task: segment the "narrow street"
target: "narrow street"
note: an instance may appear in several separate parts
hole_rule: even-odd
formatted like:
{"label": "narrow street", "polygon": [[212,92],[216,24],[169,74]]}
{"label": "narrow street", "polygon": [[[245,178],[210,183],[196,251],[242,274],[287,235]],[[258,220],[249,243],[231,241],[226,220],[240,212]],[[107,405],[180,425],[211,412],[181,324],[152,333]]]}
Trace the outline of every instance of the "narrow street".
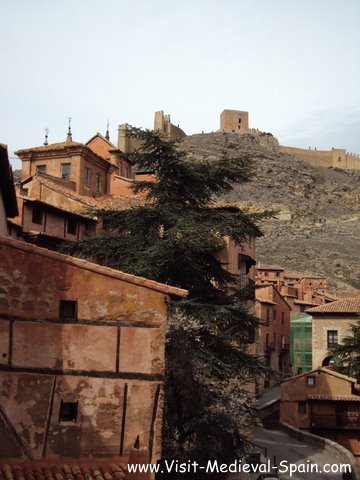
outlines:
{"label": "narrow street", "polygon": [[[284,473],[279,473],[279,478],[283,480],[302,480],[306,479],[331,480],[342,480],[342,473],[323,473],[324,465],[329,464],[340,464],[340,461],[334,456],[319,447],[314,446],[295,439],[278,428],[278,418],[273,418],[269,421],[265,422],[268,429],[260,424],[255,428],[254,435],[254,443],[262,448],[262,452],[267,451],[267,456],[270,460],[271,464],[280,467],[280,462],[285,461],[289,464],[302,465],[314,464],[318,465],[319,473],[306,473],[296,472],[290,475],[290,472]],[[260,410],[279,399],[280,395],[280,386],[275,386],[266,390],[262,396],[257,399],[257,405]],[[256,480],[259,475],[253,473],[250,480]]]}
{"label": "narrow street", "polygon": [[[286,461],[297,465],[301,464],[314,463],[318,465],[319,471],[322,470],[325,464],[336,464],[340,463],[337,458],[329,453],[314,446],[303,443],[291,437],[282,431],[278,430],[269,430],[262,427],[255,428],[254,442],[258,445],[267,449],[267,454],[271,461],[272,465],[279,465],[281,461]],[[316,479],[323,480],[342,480],[342,473],[335,474],[329,473],[304,473],[296,472],[290,478],[290,473],[283,473],[279,474],[280,478],[286,480],[291,478],[293,480]]]}

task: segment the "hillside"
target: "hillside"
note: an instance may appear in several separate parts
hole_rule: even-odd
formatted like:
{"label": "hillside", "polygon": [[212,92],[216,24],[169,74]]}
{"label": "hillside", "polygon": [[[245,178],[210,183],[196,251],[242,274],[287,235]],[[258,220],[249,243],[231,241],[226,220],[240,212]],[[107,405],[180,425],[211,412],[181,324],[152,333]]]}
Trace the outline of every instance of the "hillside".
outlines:
{"label": "hillside", "polygon": [[232,201],[245,201],[278,211],[277,219],[267,220],[262,226],[264,235],[257,243],[258,259],[263,262],[280,264],[293,271],[328,275],[333,292],[337,290],[341,295],[360,295],[360,291],[353,291],[353,287],[360,290],[360,171],[344,171],[312,166],[278,151],[275,139],[268,134],[246,135],[212,133],[188,136],[181,145],[195,161],[201,158],[213,159],[219,157],[223,151],[230,155],[249,153],[253,159],[254,176],[250,182],[244,185],[236,185],[232,193],[223,198]]}

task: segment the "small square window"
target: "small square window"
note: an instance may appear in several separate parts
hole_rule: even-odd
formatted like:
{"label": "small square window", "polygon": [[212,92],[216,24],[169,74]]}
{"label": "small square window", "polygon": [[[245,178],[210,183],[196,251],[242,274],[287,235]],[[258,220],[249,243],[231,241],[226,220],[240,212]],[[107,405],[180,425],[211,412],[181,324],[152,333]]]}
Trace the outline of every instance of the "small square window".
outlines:
{"label": "small square window", "polygon": [[60,300],[59,311],[59,318],[76,319],[77,317],[77,301],[75,300]]}
{"label": "small square window", "polygon": [[70,234],[76,235],[77,231],[77,222],[75,219],[69,218],[67,221],[67,232]]}
{"label": "small square window", "polygon": [[43,221],[43,210],[35,206],[32,209],[32,223],[42,225]]}
{"label": "small square window", "polygon": [[298,413],[303,414],[307,413],[306,412],[306,403],[305,401],[302,401],[298,402]]}
{"label": "small square window", "polygon": [[37,173],[46,173],[46,165],[37,165],[36,170]]}
{"label": "small square window", "polygon": [[313,376],[308,376],[307,379],[307,385],[310,386],[315,386],[315,377]]}
{"label": "small square window", "polygon": [[59,423],[62,422],[72,422],[76,423],[77,419],[78,411],[78,402],[64,402],[62,399],[61,401],[59,415]]}

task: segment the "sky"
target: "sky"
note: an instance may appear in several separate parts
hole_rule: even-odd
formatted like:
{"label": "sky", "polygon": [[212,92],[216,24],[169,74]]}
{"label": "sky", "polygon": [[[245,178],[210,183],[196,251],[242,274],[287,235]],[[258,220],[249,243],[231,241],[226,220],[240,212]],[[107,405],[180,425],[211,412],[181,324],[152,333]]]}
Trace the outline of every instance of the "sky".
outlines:
{"label": "sky", "polygon": [[222,109],[248,110],[250,127],[273,133],[283,145],[328,149],[336,147],[360,154],[360,0],[352,0],[169,0],[0,0],[1,15],[0,44],[0,142],[7,144],[14,168],[21,166],[12,153],[18,149],[41,145],[44,140],[44,129],[49,128],[49,144],[65,140],[69,116],[71,120],[74,141],[85,142],[97,132],[105,133],[108,120],[111,139],[116,144],[118,125],[124,123],[152,129],[154,112],[160,110],[171,115],[171,120],[188,134],[215,131],[219,128],[219,119]]}

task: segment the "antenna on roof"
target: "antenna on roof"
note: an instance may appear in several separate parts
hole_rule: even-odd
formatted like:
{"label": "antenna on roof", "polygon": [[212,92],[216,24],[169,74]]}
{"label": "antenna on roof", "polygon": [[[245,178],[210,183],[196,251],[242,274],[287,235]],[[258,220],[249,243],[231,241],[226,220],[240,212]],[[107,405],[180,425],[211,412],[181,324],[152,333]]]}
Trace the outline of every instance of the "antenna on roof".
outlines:
{"label": "antenna on roof", "polygon": [[72,142],[71,123],[72,118],[68,116],[68,130],[66,142]]}
{"label": "antenna on roof", "polygon": [[108,141],[110,140],[109,129],[109,120],[107,120],[107,128],[106,132],[105,137]]}
{"label": "antenna on roof", "polygon": [[49,145],[48,144],[48,139],[49,129],[46,127],[44,131],[45,131],[45,140],[43,144],[45,146]]}

